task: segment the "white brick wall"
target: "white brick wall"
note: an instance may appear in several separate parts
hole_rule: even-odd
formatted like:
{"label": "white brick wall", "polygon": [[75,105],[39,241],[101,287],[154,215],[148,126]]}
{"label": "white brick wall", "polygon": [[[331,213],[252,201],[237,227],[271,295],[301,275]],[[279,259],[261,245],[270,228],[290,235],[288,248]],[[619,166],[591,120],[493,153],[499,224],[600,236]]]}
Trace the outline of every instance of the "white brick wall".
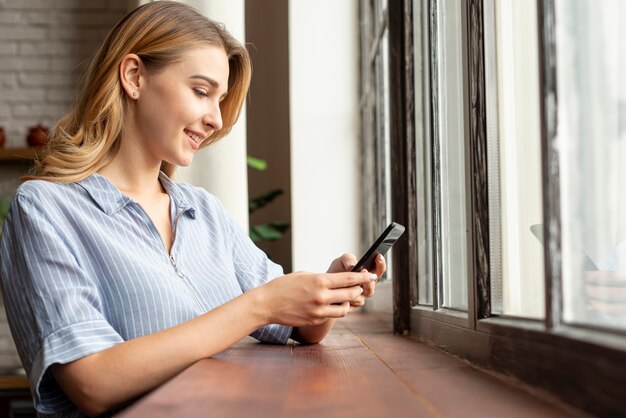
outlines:
{"label": "white brick wall", "polygon": [[0,0],[0,123],[7,135],[7,147],[24,147],[28,128],[40,122],[50,126],[71,107],[78,80],[86,61],[95,50],[111,27],[128,11],[128,0]]}
{"label": "white brick wall", "polygon": [[[77,83],[85,62],[97,48],[108,31],[128,10],[129,0],[0,0],[0,125],[7,135],[7,147],[25,147],[28,128],[40,122],[49,127],[70,108],[76,90]],[[7,325],[3,302],[0,297],[0,372],[21,366]],[[16,179],[21,168],[0,164],[0,192],[5,195],[11,192],[7,189],[17,185]]]}

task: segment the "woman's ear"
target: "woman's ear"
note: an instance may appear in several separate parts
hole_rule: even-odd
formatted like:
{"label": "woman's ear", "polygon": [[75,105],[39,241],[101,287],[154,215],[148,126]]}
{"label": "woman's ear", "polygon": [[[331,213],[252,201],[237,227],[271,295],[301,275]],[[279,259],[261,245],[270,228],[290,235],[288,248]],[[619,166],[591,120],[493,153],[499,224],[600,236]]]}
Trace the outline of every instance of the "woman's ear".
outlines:
{"label": "woman's ear", "polygon": [[140,93],[140,89],[143,83],[143,68],[141,58],[135,54],[127,54],[122,60],[119,68],[121,84],[128,97],[135,100],[139,98]]}

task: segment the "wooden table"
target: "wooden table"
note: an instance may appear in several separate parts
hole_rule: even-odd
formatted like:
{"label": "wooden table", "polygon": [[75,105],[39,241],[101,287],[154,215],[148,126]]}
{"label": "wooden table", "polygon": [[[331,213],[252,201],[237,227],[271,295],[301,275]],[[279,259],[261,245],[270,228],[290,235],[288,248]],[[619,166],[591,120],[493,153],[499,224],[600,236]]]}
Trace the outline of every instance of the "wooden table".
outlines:
{"label": "wooden table", "polygon": [[364,314],[354,314],[339,322],[322,343],[308,346],[291,343],[284,346],[260,344],[247,339],[213,358],[200,361],[120,413],[119,418],[168,417],[317,417],[437,417],[454,416],[561,417],[584,416],[577,412],[539,399],[471,367],[465,363],[409,338],[391,335],[390,327],[369,319]]}

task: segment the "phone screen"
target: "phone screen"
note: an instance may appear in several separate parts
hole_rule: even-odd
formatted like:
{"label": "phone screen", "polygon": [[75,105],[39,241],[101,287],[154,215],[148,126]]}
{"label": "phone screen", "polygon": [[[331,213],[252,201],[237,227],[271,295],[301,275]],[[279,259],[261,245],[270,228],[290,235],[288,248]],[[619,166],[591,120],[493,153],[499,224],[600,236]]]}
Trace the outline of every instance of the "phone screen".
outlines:
{"label": "phone screen", "polygon": [[375,259],[378,254],[385,255],[390,248],[391,248],[404,232],[405,227],[393,221],[385,230],[365,253],[351,271],[358,272],[364,268],[369,271],[375,270]]}

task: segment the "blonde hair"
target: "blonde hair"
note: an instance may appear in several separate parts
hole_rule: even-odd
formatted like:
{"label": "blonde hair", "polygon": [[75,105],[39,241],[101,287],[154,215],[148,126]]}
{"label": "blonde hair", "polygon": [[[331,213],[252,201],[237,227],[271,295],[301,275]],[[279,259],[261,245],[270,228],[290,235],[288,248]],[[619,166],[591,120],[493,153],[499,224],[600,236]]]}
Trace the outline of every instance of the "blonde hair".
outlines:
{"label": "blonde hair", "polygon": [[[124,117],[130,101],[122,88],[119,77],[119,66],[124,56],[132,52],[139,56],[148,71],[159,71],[169,64],[181,60],[187,51],[202,46],[210,45],[224,47],[229,63],[228,94],[220,105],[224,126],[201,145],[205,147],[226,135],[239,117],[250,84],[251,68],[249,55],[244,46],[225,30],[224,26],[207,18],[190,6],[172,1],[155,1],[136,8],[123,18],[110,32],[92,59],[85,74],[74,108],[57,122],[51,131],[50,139],[41,159],[37,160],[32,174],[23,178],[68,182],[78,181],[94,173],[111,161],[119,150]],[[173,174],[175,166],[163,161],[161,168],[169,177]]]}

